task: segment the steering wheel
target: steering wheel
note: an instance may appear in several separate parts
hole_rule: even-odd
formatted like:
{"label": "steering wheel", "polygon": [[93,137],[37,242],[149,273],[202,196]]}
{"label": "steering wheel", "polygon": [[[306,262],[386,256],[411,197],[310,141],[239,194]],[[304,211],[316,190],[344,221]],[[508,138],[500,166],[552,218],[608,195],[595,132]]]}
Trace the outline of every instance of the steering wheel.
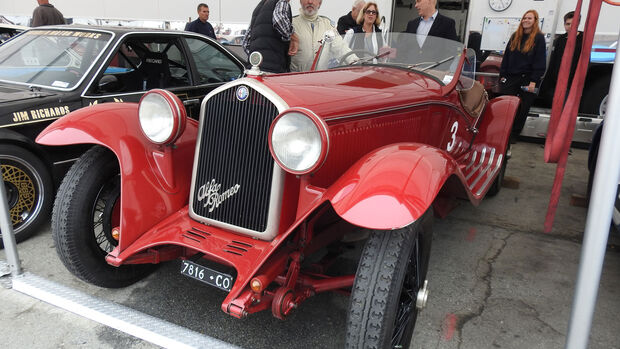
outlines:
{"label": "steering wheel", "polygon": [[355,54],[356,55],[360,58],[367,56],[369,57],[373,57],[376,55],[375,54],[364,49],[354,49],[350,51],[341,56],[338,60],[338,64],[340,65],[344,65],[345,60],[350,56]]}

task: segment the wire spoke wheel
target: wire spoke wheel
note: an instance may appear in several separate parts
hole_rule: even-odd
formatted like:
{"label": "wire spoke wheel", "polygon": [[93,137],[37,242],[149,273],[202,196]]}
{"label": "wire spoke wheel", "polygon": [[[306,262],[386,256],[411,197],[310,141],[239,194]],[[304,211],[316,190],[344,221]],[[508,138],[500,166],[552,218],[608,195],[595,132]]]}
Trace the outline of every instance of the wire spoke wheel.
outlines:
{"label": "wire spoke wheel", "polygon": [[422,286],[423,280],[420,280],[420,276],[418,272],[420,268],[420,262],[418,246],[419,246],[419,236],[416,236],[414,243],[415,244],[408,262],[406,274],[403,283],[398,305],[396,319],[394,325],[394,331],[392,337],[391,348],[407,348],[412,337],[406,335],[413,332],[413,327],[417,319],[418,311],[416,305],[417,295]]}
{"label": "wire spoke wheel", "polygon": [[120,193],[120,175],[112,178],[102,187],[95,200],[92,213],[93,221],[93,232],[97,246],[106,254],[112,251],[118,244],[118,240],[112,236],[112,229],[120,224],[120,207],[119,203]]}
{"label": "wire spoke wheel", "polygon": [[[10,218],[17,243],[22,241],[36,232],[41,224],[49,218],[52,202],[53,187],[51,177],[42,161],[33,154],[26,150],[14,145],[0,145],[0,165],[2,182],[6,190]],[[0,247],[4,246],[0,238]]]}
{"label": "wire spoke wheel", "polygon": [[120,225],[120,198],[121,182],[119,165],[115,155],[106,148],[95,146],[85,153],[71,168],[64,179],[59,189],[52,216],[52,234],[59,257],[68,270],[80,279],[101,287],[123,287],[135,282],[147,275],[154,269],[154,265],[148,264],[124,265],[117,267],[107,264],[105,258],[119,243],[118,238],[113,236],[113,229]]}
{"label": "wire spoke wheel", "polygon": [[363,250],[352,291],[347,322],[346,348],[408,348],[411,342],[414,328],[419,310],[425,306],[427,294],[426,279],[432,233],[432,209],[429,209],[423,216],[406,228],[385,231],[379,230],[372,231]]}

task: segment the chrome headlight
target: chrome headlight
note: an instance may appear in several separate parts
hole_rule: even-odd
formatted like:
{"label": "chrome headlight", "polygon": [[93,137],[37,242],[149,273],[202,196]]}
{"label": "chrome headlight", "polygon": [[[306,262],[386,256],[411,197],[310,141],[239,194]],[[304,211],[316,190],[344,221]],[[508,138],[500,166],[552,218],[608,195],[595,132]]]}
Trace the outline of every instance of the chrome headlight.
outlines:
{"label": "chrome headlight", "polygon": [[177,96],[165,90],[155,89],[146,93],[141,99],[139,103],[139,119],[141,128],[143,133],[148,139],[154,143],[167,145],[173,143],[182,133],[185,127],[186,121],[186,112],[182,102]]}
{"label": "chrome headlight", "polygon": [[277,117],[272,124],[269,137],[270,149],[275,160],[284,170],[294,174],[303,174],[312,172],[318,169],[325,160],[329,143],[327,128],[323,120],[308,110],[299,108],[286,111]]}

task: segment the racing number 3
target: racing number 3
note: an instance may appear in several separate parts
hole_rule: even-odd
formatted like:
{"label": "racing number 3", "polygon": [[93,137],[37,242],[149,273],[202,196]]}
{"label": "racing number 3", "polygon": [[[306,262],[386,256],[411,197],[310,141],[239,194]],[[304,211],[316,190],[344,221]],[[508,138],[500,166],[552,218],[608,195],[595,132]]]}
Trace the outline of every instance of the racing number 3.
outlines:
{"label": "racing number 3", "polygon": [[450,152],[454,147],[456,143],[456,135],[458,128],[458,121],[456,121],[452,124],[451,128],[450,133],[451,131],[451,140],[447,145],[447,151]]}

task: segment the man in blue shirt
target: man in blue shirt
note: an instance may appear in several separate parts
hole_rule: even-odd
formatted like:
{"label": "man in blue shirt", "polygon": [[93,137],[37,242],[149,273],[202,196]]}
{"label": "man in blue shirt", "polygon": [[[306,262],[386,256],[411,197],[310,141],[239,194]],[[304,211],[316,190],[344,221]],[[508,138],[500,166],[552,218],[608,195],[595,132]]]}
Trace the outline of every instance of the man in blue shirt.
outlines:
{"label": "man in blue shirt", "polygon": [[195,20],[186,24],[185,31],[195,32],[196,33],[203,34],[210,37],[215,40],[216,38],[214,30],[211,24],[207,21],[209,17],[209,7],[204,3],[200,3],[197,8],[198,18]]}

